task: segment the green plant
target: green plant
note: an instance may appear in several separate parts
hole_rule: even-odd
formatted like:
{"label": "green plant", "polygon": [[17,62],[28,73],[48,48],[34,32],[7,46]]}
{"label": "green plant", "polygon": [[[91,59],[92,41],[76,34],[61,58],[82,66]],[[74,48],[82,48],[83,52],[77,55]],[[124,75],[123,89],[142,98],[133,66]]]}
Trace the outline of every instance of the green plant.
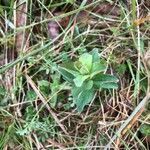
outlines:
{"label": "green plant", "polygon": [[90,53],[85,53],[81,55],[77,61],[73,62],[68,62],[63,64],[58,67],[59,71],[63,76],[65,80],[69,82],[71,85],[71,90],[73,98],[73,102],[77,107],[78,112],[81,112],[85,106],[86,105],[91,102],[91,100],[95,97],[97,90],[100,90],[101,88],[112,89],[116,89],[118,88],[117,81],[118,83],[118,79],[114,76],[107,74],[103,73],[106,71],[107,66],[106,61],[105,62],[102,58],[101,60],[97,49],[95,49]]}
{"label": "green plant", "polygon": [[43,95],[47,97],[49,95],[50,91],[50,83],[46,80],[42,80],[38,81],[38,84],[39,88]]}
{"label": "green plant", "polygon": [[140,128],[140,132],[144,135],[146,136],[150,136],[150,125],[148,124],[142,124]]}

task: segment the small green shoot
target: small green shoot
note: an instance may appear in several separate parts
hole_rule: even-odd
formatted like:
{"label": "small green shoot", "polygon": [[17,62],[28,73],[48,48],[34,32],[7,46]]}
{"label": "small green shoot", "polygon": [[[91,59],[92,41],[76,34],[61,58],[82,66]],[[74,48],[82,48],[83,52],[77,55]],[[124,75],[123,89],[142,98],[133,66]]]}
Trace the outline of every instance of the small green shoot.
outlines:
{"label": "small green shoot", "polygon": [[90,103],[95,96],[97,91],[101,89],[101,88],[110,89],[117,89],[118,87],[118,83],[117,85],[118,80],[115,76],[103,73],[106,71],[106,66],[107,68],[106,62],[102,59],[100,59],[99,55],[98,50],[94,50],[90,53],[85,53],[81,55],[77,61],[73,62],[65,63],[59,66],[59,71],[62,75],[66,81],[68,81],[71,85],[71,90],[74,104],[77,106],[77,110],[78,112],[82,112],[85,106]]}

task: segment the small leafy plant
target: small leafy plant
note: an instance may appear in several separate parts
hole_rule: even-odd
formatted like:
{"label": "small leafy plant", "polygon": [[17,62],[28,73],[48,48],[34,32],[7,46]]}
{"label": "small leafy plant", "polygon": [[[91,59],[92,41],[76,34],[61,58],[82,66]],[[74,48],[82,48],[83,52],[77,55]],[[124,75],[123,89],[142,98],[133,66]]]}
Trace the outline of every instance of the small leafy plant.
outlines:
{"label": "small leafy plant", "polygon": [[95,98],[96,92],[102,88],[109,89],[116,89],[118,88],[117,81],[118,83],[118,79],[114,76],[108,74],[104,74],[105,70],[106,72],[107,65],[105,60],[101,59],[97,49],[95,49],[90,53],[85,53],[81,55],[78,61],[65,63],[58,67],[59,71],[62,75],[66,81],[68,81],[71,85],[71,91],[73,98],[73,103],[77,106],[77,110],[78,112],[82,112],[85,106],[86,105],[91,102],[91,100]]}

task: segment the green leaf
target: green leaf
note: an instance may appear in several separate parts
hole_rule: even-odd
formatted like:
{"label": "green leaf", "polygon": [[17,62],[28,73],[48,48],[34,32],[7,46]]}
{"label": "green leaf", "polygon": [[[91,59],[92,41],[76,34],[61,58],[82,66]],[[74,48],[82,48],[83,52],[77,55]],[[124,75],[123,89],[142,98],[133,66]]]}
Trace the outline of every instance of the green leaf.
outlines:
{"label": "green leaf", "polygon": [[76,104],[77,108],[77,109],[78,112],[82,112],[85,106],[94,98],[95,92],[93,89],[94,88],[87,90],[82,88],[74,87],[72,88],[72,92],[74,104]]}
{"label": "green leaf", "polygon": [[98,62],[100,61],[100,57],[98,51],[98,50],[99,49],[95,48],[89,53],[92,54],[93,59],[93,63]]}
{"label": "green leaf", "polygon": [[86,105],[94,98],[95,92],[93,88],[93,81],[91,80],[86,81],[88,82],[82,83],[84,84],[80,87],[73,86],[72,89],[71,93],[72,92],[73,99],[73,103],[77,106],[77,110],[80,112],[82,111],[85,105]]}
{"label": "green leaf", "polygon": [[93,98],[94,98],[95,93],[96,92],[92,89],[88,90],[85,90],[81,92],[78,96],[76,100],[76,103],[75,103],[77,107],[77,111],[80,112],[82,112],[85,106],[90,103]]}
{"label": "green leaf", "polygon": [[43,94],[47,97],[49,95],[50,91],[50,83],[46,80],[40,80],[42,81],[38,81],[38,84],[39,88],[42,93]]}
{"label": "green leaf", "polygon": [[71,92],[74,99],[76,99],[80,93],[84,90],[89,90],[93,88],[93,81],[92,80],[88,80],[88,81],[83,83],[81,87],[77,87],[74,85],[73,84]]}
{"label": "green leaf", "polygon": [[71,91],[73,98],[73,103],[76,104],[76,99],[77,99],[79,94],[82,92],[83,88],[83,86],[81,87],[77,87],[74,85],[71,90]]}
{"label": "green leaf", "polygon": [[81,62],[83,68],[84,66],[85,70],[87,70],[89,73],[92,67],[92,55],[91,55],[87,53],[84,54],[82,54],[79,59],[79,62]]}
{"label": "green leaf", "polygon": [[30,101],[34,101],[36,99],[37,95],[36,95],[35,91],[31,90],[29,91],[27,91],[26,98],[26,99]]}
{"label": "green leaf", "polygon": [[143,124],[142,126],[141,124],[140,131],[140,132],[146,136],[150,136],[150,125],[148,124]]}
{"label": "green leaf", "polygon": [[94,74],[101,73],[99,72],[104,72],[106,68],[106,64],[102,63],[100,61],[98,62],[93,63],[92,70],[91,72]]}
{"label": "green leaf", "polygon": [[101,82],[97,83],[99,82],[94,82],[94,84],[97,89],[101,88],[110,89],[117,89],[118,88],[118,84],[114,82]]}
{"label": "green leaf", "polygon": [[107,74],[98,74],[94,76],[93,79],[95,81],[99,81],[97,82],[101,81],[100,82],[102,81],[109,82],[116,82],[117,83],[119,81],[118,78],[115,77],[115,76]]}
{"label": "green leaf", "polygon": [[118,87],[118,83],[117,85],[118,79],[114,76],[106,74],[97,74],[97,75],[93,77],[94,83],[95,88],[97,89],[101,88],[112,89],[117,89]]}
{"label": "green leaf", "polygon": [[60,83],[60,73],[59,75],[57,71],[54,75],[51,75],[52,81],[52,83],[50,83],[51,94],[51,98],[49,102],[50,102],[50,106],[53,108],[55,108],[55,107],[57,103],[58,92],[61,84]]}
{"label": "green leaf", "polygon": [[68,70],[73,71],[77,71],[75,67],[74,66],[74,62],[64,62],[64,63],[60,65],[60,67],[65,68]]}
{"label": "green leaf", "polygon": [[79,74],[85,75],[89,74],[89,70],[86,70],[88,69],[84,67],[86,66],[82,66],[79,71],[81,73]]}
{"label": "green leaf", "polygon": [[81,87],[83,83],[89,76],[90,75],[79,75],[73,80],[74,82],[77,87]]}
{"label": "green leaf", "polygon": [[84,84],[83,88],[87,90],[89,90],[93,88],[93,80],[89,80]]}
{"label": "green leaf", "polygon": [[78,73],[72,70],[67,69],[62,67],[58,67],[59,72],[60,72],[65,79],[66,80],[69,82],[73,82],[73,79],[76,77],[74,75]]}
{"label": "green leaf", "polygon": [[75,69],[77,69],[79,71],[82,66],[82,63],[78,61],[75,61],[74,64]]}

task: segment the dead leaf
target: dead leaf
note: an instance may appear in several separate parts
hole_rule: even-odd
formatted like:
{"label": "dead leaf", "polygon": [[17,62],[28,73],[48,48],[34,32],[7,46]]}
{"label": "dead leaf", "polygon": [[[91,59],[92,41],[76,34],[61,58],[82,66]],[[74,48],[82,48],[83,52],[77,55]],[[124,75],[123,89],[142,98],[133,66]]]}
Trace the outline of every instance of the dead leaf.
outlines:
{"label": "dead leaf", "polygon": [[132,23],[136,26],[138,26],[146,22],[146,21],[150,21],[150,15],[147,16],[143,18],[137,19]]}
{"label": "dead leaf", "polygon": [[51,39],[55,39],[59,34],[59,26],[57,22],[53,21],[49,21],[48,26],[48,32]]}

